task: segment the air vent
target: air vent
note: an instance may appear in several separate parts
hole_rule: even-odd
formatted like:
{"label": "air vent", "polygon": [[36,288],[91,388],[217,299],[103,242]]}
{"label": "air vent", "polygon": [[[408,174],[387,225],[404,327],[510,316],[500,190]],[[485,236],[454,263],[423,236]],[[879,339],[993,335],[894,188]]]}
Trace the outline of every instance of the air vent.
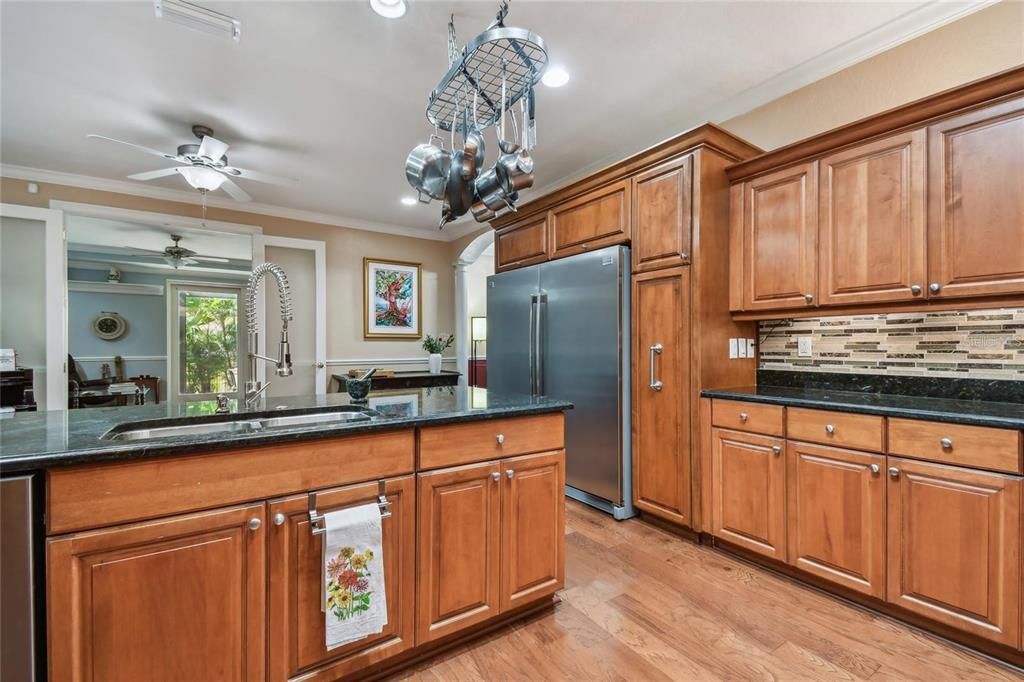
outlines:
{"label": "air vent", "polygon": [[183,26],[228,40],[239,42],[241,25],[240,21],[229,16],[183,0],[154,0],[155,13],[157,17]]}

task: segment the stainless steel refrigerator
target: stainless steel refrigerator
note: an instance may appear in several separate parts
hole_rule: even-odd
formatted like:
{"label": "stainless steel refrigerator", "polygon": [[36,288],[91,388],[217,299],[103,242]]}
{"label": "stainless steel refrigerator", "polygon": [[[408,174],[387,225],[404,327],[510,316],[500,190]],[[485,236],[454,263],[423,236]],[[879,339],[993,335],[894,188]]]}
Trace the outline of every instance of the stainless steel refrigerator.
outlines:
{"label": "stainless steel refrigerator", "polygon": [[630,425],[630,259],[628,247],[616,246],[494,275],[487,281],[487,389],[505,393],[543,395],[572,401],[575,407],[566,413],[566,495],[625,519],[634,515],[632,502]]}

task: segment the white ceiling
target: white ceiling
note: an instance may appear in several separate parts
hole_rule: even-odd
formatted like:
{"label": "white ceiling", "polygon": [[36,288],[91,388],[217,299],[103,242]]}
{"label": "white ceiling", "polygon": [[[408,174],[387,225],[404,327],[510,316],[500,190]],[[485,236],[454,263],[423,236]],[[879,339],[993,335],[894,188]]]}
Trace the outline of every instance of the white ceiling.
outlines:
{"label": "white ceiling", "polygon": [[[438,205],[405,207],[398,200],[411,194],[403,173],[406,153],[430,132],[422,111],[428,94],[446,68],[446,21],[454,10],[460,44],[484,28],[494,14],[497,2],[431,2],[411,0],[407,16],[395,21],[376,16],[365,2],[208,2],[204,5],[241,19],[243,37],[238,45],[156,19],[151,2],[4,2],[0,3],[0,86],[0,153],[6,175],[18,176],[15,165],[122,181],[127,174],[163,167],[160,159],[87,137],[92,132],[169,151],[191,139],[190,124],[205,123],[230,145],[231,164],[300,179],[296,189],[244,182],[258,211],[285,210],[339,224],[449,239],[469,231],[473,224],[455,225],[437,234]],[[566,66],[573,79],[562,89],[539,89],[536,194],[600,164],[638,150],[706,120],[715,120],[753,106],[918,33],[969,9],[969,3],[891,2],[537,2],[515,0],[507,23],[532,29],[547,41],[552,62]],[[143,191],[188,189],[176,175],[149,183],[132,183]]]}

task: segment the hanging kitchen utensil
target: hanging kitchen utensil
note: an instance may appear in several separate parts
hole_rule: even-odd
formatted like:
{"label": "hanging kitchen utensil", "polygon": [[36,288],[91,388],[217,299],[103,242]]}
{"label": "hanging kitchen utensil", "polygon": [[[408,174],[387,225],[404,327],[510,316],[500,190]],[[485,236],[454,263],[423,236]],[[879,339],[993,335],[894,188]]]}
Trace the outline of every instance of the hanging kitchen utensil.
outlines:
{"label": "hanging kitchen utensil", "polygon": [[464,150],[466,157],[470,159],[472,166],[471,173],[474,179],[483,167],[485,159],[485,142],[483,134],[478,125],[477,112],[478,93],[475,92],[473,99],[473,109],[472,126],[464,136]]}
{"label": "hanging kitchen utensil", "polygon": [[[455,151],[452,155],[445,198],[446,198],[449,213],[456,218],[469,211],[473,199],[474,183],[474,176],[466,172],[466,154],[464,150],[460,149]],[[454,147],[454,127],[453,123],[452,142]]]}
{"label": "hanging kitchen utensil", "polygon": [[[430,198],[423,202],[423,195],[435,199],[442,199],[445,194],[451,162],[451,153],[443,147],[443,141],[434,131],[428,143],[417,145],[408,155],[405,167],[405,171],[408,182],[417,192],[421,203],[429,203]],[[435,140],[440,144],[433,144]]]}
{"label": "hanging kitchen utensil", "polygon": [[518,127],[514,115],[511,116],[514,132],[512,141],[506,140],[505,117],[506,109],[510,109],[512,105],[511,101],[506,103],[507,90],[506,85],[506,72],[503,65],[502,74],[502,80],[500,112],[498,142],[499,149],[506,154],[513,153],[519,150],[518,137]]}

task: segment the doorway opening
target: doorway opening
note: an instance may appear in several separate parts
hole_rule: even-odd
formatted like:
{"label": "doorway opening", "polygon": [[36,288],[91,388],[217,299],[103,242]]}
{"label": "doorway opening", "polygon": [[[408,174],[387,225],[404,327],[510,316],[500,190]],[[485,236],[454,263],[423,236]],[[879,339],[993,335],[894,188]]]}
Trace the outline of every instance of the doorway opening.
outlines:
{"label": "doorway opening", "polygon": [[456,260],[455,269],[456,359],[462,382],[466,385],[486,387],[486,327],[487,277],[494,274],[494,231],[488,230],[469,243]]}

